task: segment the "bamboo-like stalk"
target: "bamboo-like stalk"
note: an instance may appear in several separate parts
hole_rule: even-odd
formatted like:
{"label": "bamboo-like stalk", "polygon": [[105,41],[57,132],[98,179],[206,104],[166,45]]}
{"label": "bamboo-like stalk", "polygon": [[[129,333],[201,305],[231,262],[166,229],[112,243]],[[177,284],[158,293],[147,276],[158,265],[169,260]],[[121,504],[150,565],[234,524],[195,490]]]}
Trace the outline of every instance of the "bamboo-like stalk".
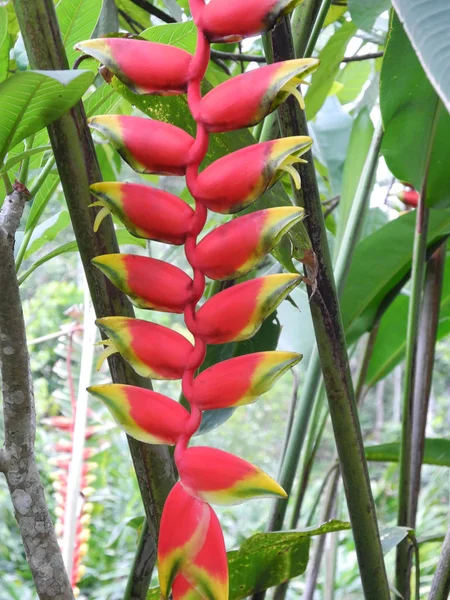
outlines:
{"label": "bamboo-like stalk", "polygon": [[[134,311],[126,296],[114,287],[91,263],[92,258],[98,255],[115,253],[119,250],[112,222],[108,216],[102,223],[102,235],[94,234],[93,229],[96,212],[87,206],[94,200],[89,193],[89,184],[102,180],[91,137],[87,126],[81,102],[66,115],[51,125],[48,129],[81,258],[96,314],[100,317],[113,315],[134,316]],[[173,462],[166,447],[148,445],[127,437],[149,525],[149,535],[152,542],[152,560],[146,562],[148,570],[153,567],[160,519],[165,500],[175,481]],[[14,0],[14,6],[31,66],[38,69],[59,70],[68,68],[67,61],[52,0]],[[137,375],[130,366],[117,355],[108,358],[113,382],[149,387],[152,382]]]}
{"label": "bamboo-like stalk", "polygon": [[445,264],[446,250],[445,242],[432,256],[428,262],[425,279],[423,299],[421,311],[417,345],[416,373],[414,385],[413,402],[413,415],[410,492],[410,504],[409,511],[411,527],[415,528],[418,499],[420,489],[421,471],[423,459],[426,427],[434,364],[436,339],[439,320],[439,314]]}
{"label": "bamboo-like stalk", "polygon": [[447,600],[450,594],[450,528],[449,528],[445,537],[439,561],[434,575],[428,600]]}
{"label": "bamboo-like stalk", "polygon": [[[293,40],[295,55],[297,58],[301,58],[305,56],[305,52],[315,23],[317,19],[320,8],[322,4],[322,0],[304,0],[294,11],[291,18],[291,25]],[[319,25],[322,26],[323,20]]]}
{"label": "bamboo-like stalk", "polygon": [[[317,288],[314,294],[310,292],[310,306],[338,452],[364,592],[367,599],[382,600],[390,597],[374,506],[357,412],[336,288],[334,281],[322,210],[311,153],[304,155],[308,162],[299,168],[304,187],[301,194],[296,194],[296,202],[304,205],[308,217],[305,222],[318,265]],[[382,132],[379,125],[374,138],[357,191],[337,267],[337,276],[341,290],[349,267],[349,262],[357,239],[372,183]],[[299,113],[295,104],[289,101],[279,109],[280,128],[283,136],[306,134],[307,128],[304,114]],[[272,34],[272,42],[275,60],[285,60],[295,57],[288,23],[285,18]],[[286,457],[296,467],[288,473],[290,492],[298,460],[298,453],[293,452],[298,443],[294,429]]]}
{"label": "bamboo-like stalk", "polygon": [[[414,387],[416,374],[417,346],[421,301],[424,281],[427,246],[427,237],[429,210],[426,206],[428,176],[437,123],[441,105],[440,102],[436,108],[434,122],[430,134],[425,161],[423,182],[416,214],[416,228],[413,251],[411,286],[411,294],[408,315],[406,350],[402,411],[402,431],[400,453],[399,497],[397,521],[399,526],[409,526],[411,522],[411,465]],[[396,553],[396,588],[407,600],[410,596],[410,581],[411,543],[406,539],[397,546]]]}

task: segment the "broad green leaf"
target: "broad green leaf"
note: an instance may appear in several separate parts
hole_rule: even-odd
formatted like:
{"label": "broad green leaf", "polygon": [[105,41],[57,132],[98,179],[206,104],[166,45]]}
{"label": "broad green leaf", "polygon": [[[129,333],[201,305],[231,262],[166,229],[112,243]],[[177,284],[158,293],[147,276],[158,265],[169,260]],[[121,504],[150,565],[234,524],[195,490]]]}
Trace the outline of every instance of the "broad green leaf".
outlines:
{"label": "broad green leaf", "polygon": [[89,39],[93,32],[99,18],[102,7],[102,0],[60,0],[56,7],[56,11],[63,41],[66,51],[69,67],[72,67],[76,59],[80,55],[78,51],[74,50],[74,45],[78,42]]}
{"label": "broad green leaf", "polygon": [[319,57],[321,64],[320,68],[312,75],[311,84],[305,97],[306,109],[306,115],[308,120],[312,119],[321,107],[328,95],[339,70],[340,64],[345,53],[346,48],[350,40],[356,32],[356,26],[351,22],[345,22],[332,36],[321,51]]}
{"label": "broad green leaf", "polygon": [[450,62],[450,45],[448,33],[450,29],[450,6],[448,0],[393,0],[392,3],[398,14],[421,63],[434,87],[450,113],[450,79],[448,75],[448,66]]}
{"label": "broad green leaf", "polygon": [[328,97],[317,115],[315,120],[311,125],[312,134],[314,138],[314,152],[318,159],[327,166],[329,179],[331,183],[333,196],[341,194],[341,188],[344,164],[346,160],[348,147],[353,121],[349,114],[344,110],[336,97]]}
{"label": "broad green leaf", "polygon": [[371,30],[377,17],[390,8],[391,2],[390,0],[348,0],[348,6],[352,19],[357,26],[358,27],[367,31]]}
{"label": "broad green leaf", "polygon": [[[300,575],[304,573],[308,562],[310,541],[314,536],[350,529],[350,524],[342,521],[329,521],[319,527],[313,527],[302,530],[283,532],[259,533],[244,541],[239,550],[228,552],[229,576],[230,585],[229,600],[240,600],[258,592],[263,591]],[[160,600],[160,588],[152,588],[147,595],[147,600]]]}
{"label": "broad green leaf", "polygon": [[347,10],[347,6],[339,6],[331,5],[329,9],[323,25],[323,29],[324,28],[331,24],[343,16]]}
{"label": "broad green leaf", "polygon": [[385,555],[393,549],[408,536],[410,529],[406,527],[394,526],[383,528],[380,532],[380,539],[382,546],[383,552]]}
{"label": "broad green leaf", "polygon": [[450,116],[428,79],[406,35],[398,18],[394,14],[391,31],[384,58],[381,74],[380,103],[385,133],[382,146],[382,150],[389,168],[398,179],[409,182],[419,191],[422,187],[428,163],[429,164],[426,201],[429,206],[444,208],[450,205],[450,170],[444,157],[450,156]]}
{"label": "broad green leaf", "polygon": [[[391,221],[364,239],[357,245],[341,300],[342,317],[348,344],[353,343],[361,335],[372,327],[380,303],[407,277],[410,271],[415,223],[415,213],[411,212]],[[450,210],[432,211],[429,223],[428,245],[432,246],[450,234]]]}
{"label": "broad green leaf", "polygon": [[367,60],[348,63],[339,73],[337,81],[344,87],[337,93],[337,97],[343,105],[354,101],[361,92],[364,85],[366,84],[372,69],[371,61]]}
{"label": "broad green leaf", "polygon": [[[366,384],[372,386],[391,372],[393,368],[403,360],[405,354],[407,323],[407,316],[409,308],[409,297],[404,295],[399,295],[390,306],[382,318],[366,376]],[[450,258],[447,258],[445,268],[439,315],[439,325],[437,335],[438,340],[442,339],[450,333]]]}
{"label": "broad green leaf", "polygon": [[[431,465],[450,467],[450,440],[441,438],[426,438],[425,443],[424,456],[423,463]],[[397,442],[389,443],[365,447],[365,453],[367,460],[377,462],[399,462],[400,444]]]}
{"label": "broad green leaf", "polygon": [[115,0],[103,0],[101,12],[95,29],[92,35],[93,39],[104,35],[114,33],[119,31],[118,10]]}
{"label": "broad green leaf", "polygon": [[10,37],[8,31],[8,17],[7,8],[0,6],[0,82],[2,82],[7,76],[8,67],[9,63],[9,45]]}
{"label": "broad green leaf", "polygon": [[8,150],[25,138],[45,127],[68,111],[82,96],[93,79],[93,74],[86,71],[39,71],[27,72],[17,74],[0,84],[0,111],[2,115],[0,122],[0,165]]}
{"label": "broad green leaf", "polygon": [[353,124],[344,167],[340,201],[338,212],[339,216],[337,234],[337,248],[341,244],[348,218],[364,165],[373,135],[374,129],[368,109],[362,109],[354,121]]}
{"label": "broad green leaf", "polygon": [[29,258],[33,254],[39,250],[45,244],[54,240],[56,236],[70,224],[70,218],[67,210],[63,210],[53,215],[40,224],[35,228],[31,237],[29,245],[25,254],[25,258]]}

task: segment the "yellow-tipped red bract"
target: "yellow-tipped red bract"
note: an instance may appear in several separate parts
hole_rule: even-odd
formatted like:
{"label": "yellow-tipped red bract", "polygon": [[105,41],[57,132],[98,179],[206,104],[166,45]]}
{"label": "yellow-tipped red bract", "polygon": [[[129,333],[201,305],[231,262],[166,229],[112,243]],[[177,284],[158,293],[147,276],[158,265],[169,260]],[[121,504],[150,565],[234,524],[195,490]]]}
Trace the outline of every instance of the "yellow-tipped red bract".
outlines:
{"label": "yellow-tipped red bract", "polygon": [[292,94],[297,100],[301,108],[304,109],[304,102],[300,91],[296,88],[319,66],[319,60],[314,58],[307,58],[276,63],[260,68],[249,71],[241,75],[229,79],[209,92],[201,101],[198,119],[211,132],[221,132],[234,130],[255,125],[263,119],[274,110]]}
{"label": "yellow-tipped red bract", "polygon": [[125,317],[104,317],[96,321],[97,325],[106,333],[109,339],[101,342],[108,347],[104,352],[104,358],[117,351],[131,365],[138,374],[154,379],[181,379],[190,354],[193,350],[192,344],[182,335],[168,328],[143,320]]}
{"label": "yellow-tipped red bract", "polygon": [[189,150],[193,143],[193,138],[183,130],[170,124],[137,116],[109,115],[102,115],[88,119],[89,126],[103,135],[114,146],[125,161],[136,171],[140,173],[151,173],[165,175],[185,175]]}
{"label": "yellow-tipped red bract", "polygon": [[135,305],[144,309],[150,309],[173,313],[182,313],[190,297],[192,281],[181,269],[163,261],[143,256],[127,254],[108,254],[95,257],[91,262],[104,273],[116,287],[128,295]]}
{"label": "yellow-tipped red bract", "polygon": [[141,40],[121,38],[98,38],[77,43],[75,47],[98,60],[112,73],[137,94],[148,94],[169,95],[182,93],[186,92],[189,67],[192,57],[189,53],[179,48],[169,45]]}
{"label": "yellow-tipped red bract", "polygon": [[176,483],[167,497],[162,514],[158,547],[158,571],[160,588],[163,598],[167,598],[175,578],[181,570],[188,562],[192,562],[199,553],[205,542],[211,519],[210,507],[206,504],[186,492],[180,483]]}
{"label": "yellow-tipped red bract", "polygon": [[94,231],[97,231],[104,217],[110,213],[119,218],[131,234],[138,237],[176,245],[180,245],[185,242],[194,212],[189,205],[171,193],[152,187],[140,184],[116,182],[101,182],[90,185],[90,191],[99,199],[90,206],[98,206],[102,207],[97,216],[94,226]]}
{"label": "yellow-tipped red bract", "polygon": [[287,494],[276,481],[263,471],[239,457],[224,451],[208,447],[198,447],[189,447],[178,462],[178,468],[182,485],[190,494],[201,500],[221,505],[230,505],[237,504],[249,499],[260,497],[277,497],[286,498]]}
{"label": "yellow-tipped red bract", "polygon": [[88,391],[103,402],[107,407],[118,424],[127,434],[136,439],[146,443],[175,445],[184,432],[189,418],[189,412],[177,402],[161,394],[135,386],[119,384],[105,384],[88,387]]}
{"label": "yellow-tipped red bract", "polygon": [[194,196],[208,208],[215,212],[224,214],[238,212],[253,202],[278,180],[284,173],[288,173],[292,176],[297,187],[300,188],[300,176],[292,165],[304,161],[299,157],[311,147],[312,139],[307,136],[296,136],[252,145],[232,153],[216,161],[200,173],[199,177],[192,190]]}
{"label": "yellow-tipped red bract", "polygon": [[193,560],[185,563],[180,573],[174,580],[172,590],[174,600],[192,600],[202,598],[218,600],[228,600],[229,596],[228,587],[228,564],[226,550],[222,531],[217,517],[212,508],[208,506],[210,513],[209,526],[203,546]]}
{"label": "yellow-tipped red bract", "polygon": [[218,227],[209,233],[199,244],[196,249],[196,264],[210,279],[222,280],[239,278],[252,270],[265,255],[271,251],[289,229],[303,218],[304,212],[302,208],[290,206],[274,208],[258,211],[232,220]]}
{"label": "yellow-tipped red bract", "polygon": [[194,333],[204,339],[207,344],[218,344],[249,339],[257,332],[263,321],[301,281],[301,276],[290,274],[279,274],[266,276],[241,283],[225,290],[210,298],[197,312]]}
{"label": "yellow-tipped red bract", "polygon": [[235,42],[270,30],[282,16],[292,11],[303,0],[245,0],[211,0],[200,13],[200,17],[198,21],[198,26],[205,30],[206,35],[211,42]]}
{"label": "yellow-tipped red bract", "polygon": [[206,410],[241,406],[252,403],[261,395],[267,392],[286,371],[296,365],[302,358],[301,354],[279,351],[267,351],[240,356],[216,364],[200,373],[194,380],[193,387],[193,401],[200,410]]}

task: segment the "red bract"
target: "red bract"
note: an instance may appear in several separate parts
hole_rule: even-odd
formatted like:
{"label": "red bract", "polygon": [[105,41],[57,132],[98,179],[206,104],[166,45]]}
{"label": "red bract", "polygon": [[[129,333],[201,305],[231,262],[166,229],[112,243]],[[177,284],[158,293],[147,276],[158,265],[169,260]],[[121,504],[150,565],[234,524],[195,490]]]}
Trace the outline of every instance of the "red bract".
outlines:
{"label": "red bract", "polygon": [[189,341],[181,335],[165,327],[146,321],[123,317],[105,317],[96,321],[99,327],[108,335],[109,339],[102,342],[107,348],[102,359],[116,352],[120,352],[123,358],[129,362],[136,372],[145,377],[150,377],[156,379],[181,379],[187,362],[193,348]]}
{"label": "red bract", "polygon": [[109,254],[96,257],[92,261],[114,284],[118,288],[128,295],[136,306],[146,309],[153,309],[165,312],[182,313],[189,300],[192,284],[192,280],[180,269],[160,260],[142,256],[126,254]]}
{"label": "red bract", "polygon": [[292,207],[280,207],[255,212],[232,220],[227,223],[216,228],[203,239],[197,247],[195,256],[196,266],[212,279],[221,280],[238,278],[251,271],[264,256],[272,250],[290,228],[303,218],[303,209]]}
{"label": "red bract", "polygon": [[184,175],[186,168],[189,150],[193,143],[193,138],[181,129],[169,124],[140,117],[116,115],[102,115],[88,120],[89,126],[98,131],[111,142],[126,162],[136,171],[142,173],[152,173],[170,175]]}
{"label": "red bract", "polygon": [[[97,183],[90,188],[98,200],[92,205],[100,208],[94,223],[97,230],[107,213],[119,218],[133,235],[172,244],[185,244],[185,256],[192,270],[189,277],[173,264],[142,256],[116,254],[97,257],[93,263],[140,307],[184,314],[185,325],[194,339],[194,345],[177,332],[147,321],[122,317],[107,317],[96,321],[108,337],[100,343],[106,347],[99,361],[118,351],[140,375],[160,379],[182,379],[182,390],[190,406],[189,412],[174,400],[156,392],[120,384],[94,386],[89,390],[106,404],[115,419],[128,434],[143,442],[175,444],[174,458],[181,479],[170,492],[163,511],[158,546],[158,570],[162,597],[177,600],[228,600],[227,558],[221,527],[209,503],[234,504],[253,497],[269,496],[286,497],[284,490],[267,474],[239,457],[209,447],[188,447],[191,438],[201,425],[202,411],[247,405],[269,390],[278,378],[301,360],[301,355],[289,352],[260,352],[233,358],[208,368],[195,377],[203,361],[207,344],[221,344],[250,339],[273,310],[303,279],[297,274],[270,275],[242,282],[212,296],[198,308],[205,288],[205,279],[233,280],[248,274],[303,217],[303,210],[292,206],[274,207],[243,216],[215,228],[198,243],[209,209],[222,214],[236,213],[256,200],[281,177],[288,173],[298,189],[301,184],[299,172],[294,167],[313,144],[310,137],[300,136],[255,144],[223,157],[198,172],[207,154],[209,133],[228,131],[257,124],[291,95],[305,108],[298,85],[319,65],[317,59],[302,59],[273,64],[228,80],[201,98],[201,85],[210,57],[209,41],[235,41],[267,30],[301,0],[188,0],[198,32],[196,53],[192,58],[181,50],[137,40],[90,40],[77,46],[100,61],[137,93],[171,94],[187,91],[187,104],[197,125],[195,140],[181,129],[165,123],[134,116],[103,116],[91,118],[90,125],[104,135],[137,172],[167,175],[186,175],[186,185],[195,203],[194,211],[172,194],[134,183]],[[66,489],[61,481],[60,493]]]}
{"label": "red bract", "polygon": [[308,58],[277,63],[253,70],[229,79],[209,92],[201,101],[198,119],[210,132],[222,132],[238,129],[255,125],[276,108],[291,94],[295,96],[303,110],[304,106],[303,99],[297,87],[302,81],[318,67],[319,63],[317,59]]}
{"label": "red bract", "polygon": [[199,336],[209,344],[217,344],[248,339],[256,333],[264,320],[279,304],[301,281],[301,276],[289,274],[272,275],[248,281],[224,290],[207,301],[197,313],[194,333]]}
{"label": "red bract", "polygon": [[235,42],[254,35],[270,30],[281,16],[293,10],[302,0],[248,0],[244,2],[240,0],[212,0],[203,10],[197,22],[198,27],[204,30],[210,42]]}
{"label": "red bract", "polygon": [[192,56],[183,50],[169,45],[139,40],[120,38],[99,38],[77,43],[75,47],[98,60],[110,71],[135,92],[141,94],[154,94],[169,95],[183,93],[187,90],[188,72]]}
{"label": "red bract", "polygon": [[253,202],[278,180],[287,171],[296,178],[297,187],[300,187],[300,177],[291,165],[297,162],[302,162],[299,156],[307,151],[310,147],[312,142],[311,138],[304,136],[297,136],[253,145],[235,152],[216,161],[202,172],[192,190],[195,197],[203,204],[212,211],[225,214],[238,212]]}
{"label": "red bract", "polygon": [[131,183],[111,182],[102,182],[90,185],[90,190],[99,200],[91,205],[101,207],[94,224],[94,230],[97,231],[103,219],[107,214],[111,213],[121,220],[130,233],[138,237],[178,245],[183,244],[190,229],[194,212],[187,204],[172,194],[149,186]]}

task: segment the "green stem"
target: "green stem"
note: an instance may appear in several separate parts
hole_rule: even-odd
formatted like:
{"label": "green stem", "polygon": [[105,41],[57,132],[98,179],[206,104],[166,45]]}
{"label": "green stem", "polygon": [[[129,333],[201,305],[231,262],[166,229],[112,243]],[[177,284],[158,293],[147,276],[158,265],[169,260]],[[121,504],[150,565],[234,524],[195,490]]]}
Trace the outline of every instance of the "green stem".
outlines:
{"label": "green stem", "polygon": [[449,528],[445,537],[441,553],[436,570],[434,575],[428,600],[447,600],[450,594],[450,528]]}
{"label": "green stem", "polygon": [[[368,202],[382,134],[379,126],[373,140],[354,201],[337,267],[338,288],[335,287],[330,255],[312,155],[310,151],[305,157],[308,162],[299,168],[304,188],[295,195],[296,204],[304,205],[308,218],[305,222],[315,255],[318,269],[317,288],[313,295],[309,289],[311,311],[336,443],[358,559],[363,588],[367,600],[386,600],[390,596],[369,477],[349,366],[346,345],[338,299],[338,294],[342,289]],[[280,128],[283,136],[306,135],[308,131],[304,113],[299,113],[296,103],[289,101],[279,108]],[[271,35],[275,61],[294,58],[292,40],[286,18]],[[285,458],[291,469],[285,469],[284,473],[290,493],[298,461],[299,451],[303,443],[299,438],[295,426]],[[283,520],[278,509],[276,516],[280,527]],[[316,368],[311,358],[312,369]],[[284,488],[286,481],[281,482]]]}
{"label": "green stem", "polygon": [[[114,287],[91,263],[93,257],[103,254],[115,253],[119,251],[112,221],[109,217],[102,222],[102,235],[94,234],[93,229],[96,212],[87,206],[94,200],[89,193],[89,184],[102,180],[92,140],[86,122],[83,106],[81,102],[66,115],[49,126],[48,130],[74,231],[97,317],[116,315],[134,317],[134,311],[126,296]],[[175,482],[174,468],[167,447],[145,444],[128,437],[129,446],[149,525],[149,547],[154,550],[146,565],[150,573],[153,566],[160,519],[166,497]],[[67,69],[68,65],[55,12],[53,0],[14,0],[14,6],[24,41],[31,67],[36,69],[61,70]],[[138,376],[120,356],[114,355],[108,360],[113,381],[145,387],[149,387],[149,380]]]}
{"label": "green stem", "polygon": [[[399,498],[397,520],[398,526],[410,526],[412,521],[411,514],[411,467],[414,387],[416,372],[417,344],[419,325],[421,300],[422,296],[426,261],[429,210],[426,206],[428,177],[441,102],[439,100],[435,110],[433,126],[431,130],[426,154],[424,174],[416,216],[416,229],[414,241],[412,265],[411,292],[408,315],[405,366],[405,376],[403,390],[402,419],[402,430],[400,454],[399,481]],[[408,600],[410,596],[410,581],[411,545],[409,540],[405,539],[396,549],[396,588],[403,597]]]}
{"label": "green stem", "polygon": [[331,0],[323,0],[322,4],[319,11],[306,47],[305,52],[305,56],[307,57],[311,56],[316,44],[326,17],[331,5]]}
{"label": "green stem", "polygon": [[132,567],[128,578],[123,600],[133,600],[145,598],[149,588],[151,579],[152,569],[147,567],[148,561],[153,562],[157,559],[154,553],[155,549],[151,542],[151,538],[149,534],[148,523],[145,518],[141,529],[135,554]]}
{"label": "green stem", "polygon": [[[25,186],[26,186],[28,177],[30,157],[33,152],[33,145],[35,136],[34,134],[27,139],[25,145],[25,151],[18,156],[21,156],[20,160],[23,160],[18,178],[19,182]],[[48,146],[47,149],[51,149]],[[7,163],[5,167],[9,164]]]}
{"label": "green stem", "polygon": [[305,56],[305,52],[315,23],[321,6],[321,0],[304,0],[294,11],[291,18],[291,25],[295,55],[297,58],[301,58]]}
{"label": "green stem", "polygon": [[27,162],[29,165],[29,159],[32,155],[45,152],[46,151],[51,150],[51,145],[47,145],[34,148],[31,148],[15,156],[5,163],[5,164],[2,168],[2,173],[8,171],[14,167],[14,166],[22,161],[25,161],[21,168],[18,178],[20,182],[26,185],[27,177],[24,176],[28,174],[28,166],[25,172],[24,166]]}
{"label": "green stem", "polygon": [[9,177],[7,173],[2,173],[1,176],[5,187],[6,195],[11,195],[13,191],[13,188]]}
{"label": "green stem", "polygon": [[415,528],[419,491],[420,491],[421,471],[423,459],[427,418],[434,366],[436,339],[439,320],[440,305],[444,274],[446,253],[446,242],[432,255],[428,263],[425,278],[424,291],[420,317],[417,346],[416,375],[414,384],[413,401],[413,418],[411,464],[410,501],[409,512],[411,521],[411,527]]}

